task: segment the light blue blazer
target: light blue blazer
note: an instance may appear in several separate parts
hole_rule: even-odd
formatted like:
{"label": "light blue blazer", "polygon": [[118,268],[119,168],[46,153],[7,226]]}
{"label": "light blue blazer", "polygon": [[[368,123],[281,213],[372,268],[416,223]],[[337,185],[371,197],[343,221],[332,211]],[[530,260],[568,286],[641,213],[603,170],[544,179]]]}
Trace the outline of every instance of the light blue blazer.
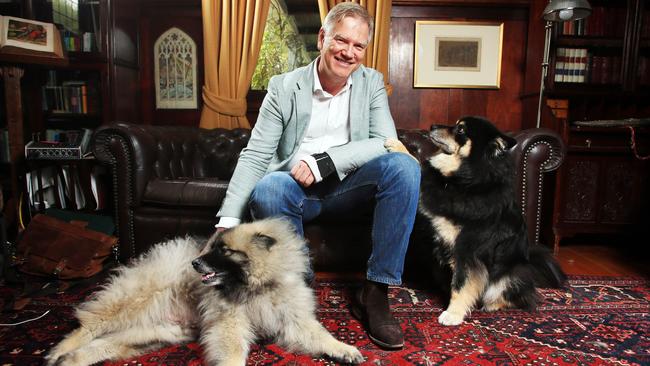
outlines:
{"label": "light blue blazer", "polygon": [[[299,148],[311,119],[314,74],[313,69],[318,64],[316,59],[308,65],[287,73],[272,77],[269,82],[267,94],[260,108],[259,115],[248,144],[242,151],[230,182],[223,204],[217,216],[243,218],[252,191],[257,182],[267,173],[279,170],[287,170],[287,165]],[[342,180],[350,173],[372,159],[386,153],[383,140],[396,137],[395,125],[390,112],[382,74],[362,65],[351,76],[350,124],[351,138],[349,143],[331,148],[326,151],[331,158],[336,168],[338,177]]]}

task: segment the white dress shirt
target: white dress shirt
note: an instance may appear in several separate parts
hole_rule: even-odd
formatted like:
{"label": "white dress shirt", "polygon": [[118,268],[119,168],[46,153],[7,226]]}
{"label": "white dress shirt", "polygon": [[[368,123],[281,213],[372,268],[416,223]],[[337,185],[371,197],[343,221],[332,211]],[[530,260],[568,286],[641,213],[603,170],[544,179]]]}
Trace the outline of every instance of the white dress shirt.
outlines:
{"label": "white dress shirt", "polygon": [[[314,77],[312,100],[311,120],[299,149],[290,162],[285,166],[288,172],[301,160],[306,162],[314,175],[314,183],[322,182],[323,178],[320,173],[315,159],[312,154],[322,153],[332,147],[347,144],[350,140],[350,123],[349,118],[351,89],[352,85],[350,76],[341,91],[334,95],[323,90],[318,74],[316,63],[313,69]],[[221,217],[216,227],[222,227],[229,228],[237,225],[242,221],[238,218],[230,217]]]}
{"label": "white dress shirt", "polygon": [[304,161],[308,164],[317,183],[323,180],[313,154],[322,153],[332,147],[347,144],[350,140],[350,127],[349,118],[351,78],[349,78],[341,91],[334,95],[324,91],[320,82],[317,71],[317,67],[314,67],[314,84],[313,89],[311,118],[309,125],[299,149],[287,166],[287,170],[291,170],[300,160]]}

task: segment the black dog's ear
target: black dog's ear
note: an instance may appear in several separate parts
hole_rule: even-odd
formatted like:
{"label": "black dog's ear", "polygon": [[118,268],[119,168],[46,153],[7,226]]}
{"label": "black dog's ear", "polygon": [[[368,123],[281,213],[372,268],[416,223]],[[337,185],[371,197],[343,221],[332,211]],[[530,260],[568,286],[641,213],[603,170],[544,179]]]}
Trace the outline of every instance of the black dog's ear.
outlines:
{"label": "black dog's ear", "polygon": [[266,235],[259,233],[257,233],[253,235],[252,241],[256,244],[262,246],[268,250],[269,249],[277,242],[276,239]]}
{"label": "black dog's ear", "polygon": [[500,156],[505,152],[509,150],[516,145],[517,141],[513,138],[505,135],[501,135],[493,140],[491,143],[493,150],[493,156]]}
{"label": "black dog's ear", "polygon": [[517,143],[517,140],[514,138],[503,134],[502,139],[503,137],[506,141],[507,148],[505,149],[509,150],[513,148]]}

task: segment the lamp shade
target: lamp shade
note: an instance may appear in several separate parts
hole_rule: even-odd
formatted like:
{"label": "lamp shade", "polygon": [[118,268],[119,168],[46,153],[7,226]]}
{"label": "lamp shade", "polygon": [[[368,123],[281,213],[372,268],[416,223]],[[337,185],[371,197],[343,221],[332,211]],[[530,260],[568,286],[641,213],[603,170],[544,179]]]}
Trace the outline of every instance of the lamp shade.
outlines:
{"label": "lamp shade", "polygon": [[592,8],[587,0],[551,0],[544,10],[543,14],[543,18],[548,21],[560,22],[576,20],[584,18],[590,15]]}

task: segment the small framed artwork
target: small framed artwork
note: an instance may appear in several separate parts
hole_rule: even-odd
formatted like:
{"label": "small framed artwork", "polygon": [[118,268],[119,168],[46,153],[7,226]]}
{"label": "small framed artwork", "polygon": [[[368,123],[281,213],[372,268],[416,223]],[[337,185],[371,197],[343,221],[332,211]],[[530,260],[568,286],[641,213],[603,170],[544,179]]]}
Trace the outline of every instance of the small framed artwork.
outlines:
{"label": "small framed artwork", "polygon": [[416,21],[415,37],[414,74],[414,88],[475,88],[498,89],[500,85],[500,78],[503,32],[503,23],[452,21]]}
{"label": "small framed artwork", "polygon": [[197,67],[196,44],[190,36],[179,28],[172,27],[158,37],[154,45],[154,58],[155,62],[154,75],[157,109],[197,109]]}

